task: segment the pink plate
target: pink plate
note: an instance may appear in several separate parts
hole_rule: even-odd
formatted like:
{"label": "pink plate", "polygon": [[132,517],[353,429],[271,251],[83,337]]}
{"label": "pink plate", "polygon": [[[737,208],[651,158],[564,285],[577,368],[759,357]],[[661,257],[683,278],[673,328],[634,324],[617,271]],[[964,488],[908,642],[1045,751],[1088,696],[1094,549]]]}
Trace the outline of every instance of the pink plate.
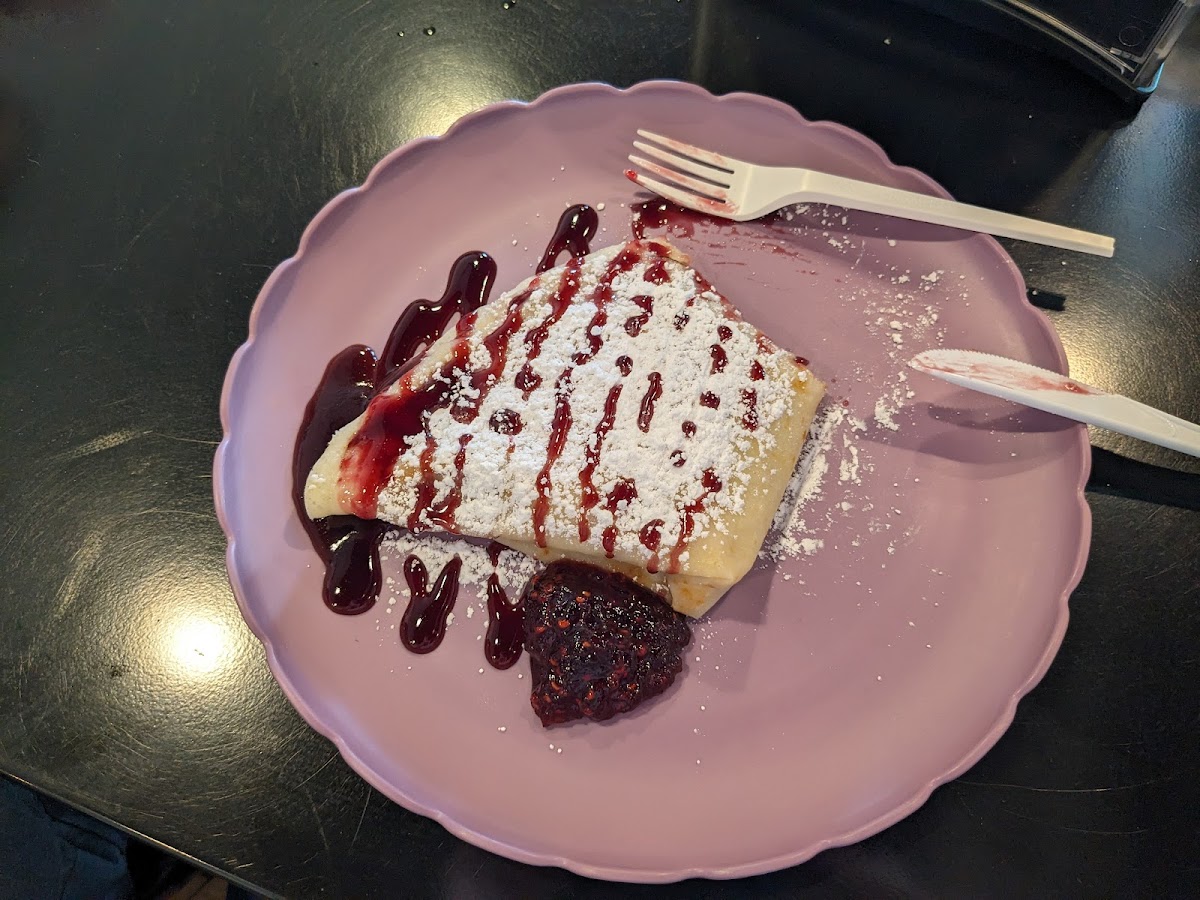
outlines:
{"label": "pink plate", "polygon": [[562,866],[592,877],[638,881],[745,876],[797,864],[826,847],[857,841],[892,824],[981,757],[1009,725],[1018,699],[1043,676],[1065,633],[1068,597],[1083,570],[1091,525],[1083,494],[1089,459],[1085,428],[905,371],[904,360],[933,345],[984,350],[1065,371],[1065,353],[1043,315],[1026,303],[1021,275],[999,245],[988,237],[825,208],[794,210],[769,222],[706,224],[670,236],[753,323],[806,358],[830,386],[826,412],[841,420],[810,479],[811,494],[797,514],[805,529],[777,562],[765,558],[698,626],[684,673],[667,695],[623,720],[544,731],[529,707],[527,663],[499,672],[485,665],[479,640],[485,618],[460,616],[437,653],[416,657],[400,646],[385,599],[364,616],[336,617],[320,603],[321,569],[288,499],[291,449],[302,411],[329,357],[352,342],[380,345],[407,301],[439,295],[450,264],[460,252],[483,248],[496,257],[504,290],[531,271],[559,214],[569,202],[604,204],[597,247],[629,237],[629,205],[645,197],[621,176],[636,128],[648,128],[756,162],[799,165],[945,196],[928,177],[891,164],[877,145],[842,125],[809,122],[782,103],[745,93],[716,97],[693,85],[652,81],[624,91],[597,84],[554,89],[532,104],[502,103],[467,116],[440,138],[414,141],[383,159],[362,186],[334,198],[306,229],[296,255],[276,268],[253,306],[249,338],[229,365],[221,405],[225,435],[215,459],[215,505],[228,538],[228,570],[245,619],[266,647],[271,669],[293,704],[373,786],[406,808],[435,818],[458,837],[519,861]]}

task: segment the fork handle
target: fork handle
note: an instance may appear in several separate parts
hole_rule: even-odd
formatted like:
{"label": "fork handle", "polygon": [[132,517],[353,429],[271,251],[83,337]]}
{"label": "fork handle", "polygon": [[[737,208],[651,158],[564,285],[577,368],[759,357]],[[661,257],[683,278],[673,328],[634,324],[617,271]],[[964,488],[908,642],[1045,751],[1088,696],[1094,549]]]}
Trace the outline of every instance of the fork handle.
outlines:
{"label": "fork handle", "polygon": [[797,194],[797,201],[824,203],[972,231],[982,232],[1105,257],[1113,257],[1115,245],[1113,238],[954,201],[809,170],[795,172],[805,189]]}

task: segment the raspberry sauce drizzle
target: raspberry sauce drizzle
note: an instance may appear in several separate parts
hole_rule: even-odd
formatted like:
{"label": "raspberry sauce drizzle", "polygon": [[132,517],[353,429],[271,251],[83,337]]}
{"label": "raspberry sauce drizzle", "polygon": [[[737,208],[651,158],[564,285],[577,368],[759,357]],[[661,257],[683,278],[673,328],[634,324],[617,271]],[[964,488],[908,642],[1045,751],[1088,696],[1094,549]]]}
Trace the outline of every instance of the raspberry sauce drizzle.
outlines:
{"label": "raspberry sauce drizzle", "polygon": [[458,594],[461,559],[456,555],[443,568],[430,591],[427,586],[427,572],[424,564],[417,556],[409,555],[404,564],[404,573],[410,592],[410,599],[401,622],[400,631],[401,641],[406,648],[418,654],[428,653],[437,648],[444,637],[449,615],[452,611]]}
{"label": "raspberry sauce drizzle", "polygon": [[615,421],[618,402],[623,386],[619,383],[609,389],[601,419],[597,425],[592,440],[585,446],[585,463],[579,474],[581,490],[581,499],[578,523],[578,534],[581,542],[586,542],[590,536],[589,512],[598,504],[600,498],[593,482],[594,473],[599,461],[602,446]]}
{"label": "raspberry sauce drizzle", "polygon": [[[627,319],[623,328],[630,337],[637,337],[653,313],[653,298],[646,295],[640,295],[632,298],[632,302],[644,311]],[[661,259],[657,262],[662,263]]]}
{"label": "raspberry sauce drizzle", "polygon": [[653,519],[646,523],[639,532],[640,543],[652,554],[646,564],[647,571],[651,574],[656,574],[659,570],[660,562],[658,553],[661,541],[661,529],[665,521],[661,519]]}
{"label": "raspberry sauce drizzle", "polygon": [[643,277],[645,281],[658,285],[666,284],[670,279],[670,275],[666,268],[665,259],[660,258],[647,267]]}
{"label": "raspberry sauce drizzle", "polygon": [[573,300],[580,286],[579,276],[581,265],[577,258],[571,260],[565,268],[557,290],[547,298],[550,310],[545,319],[525,335],[525,342],[528,348],[527,359],[515,377],[515,385],[523,392],[523,399],[528,399],[529,395],[541,385],[542,377],[532,369],[532,362],[540,355],[541,347],[548,335],[551,327],[560,319]]}
{"label": "raspberry sauce drizzle", "polygon": [[487,580],[487,593],[489,621],[484,641],[486,660],[496,669],[507,669],[517,662],[522,653],[524,632],[523,625],[524,613],[522,597],[513,602],[509,601],[497,574],[493,572]]}
{"label": "raspberry sauce drizzle", "polygon": [[309,472],[324,451],[331,435],[359,415],[366,406],[373,390],[377,362],[373,352],[365,346],[355,345],[345,349],[330,361],[306,409],[293,454],[293,500],[299,519],[326,568],[323,583],[323,598],[329,609],[342,614],[361,614],[373,605],[381,587],[378,544],[387,528],[385,523],[361,520],[351,515],[309,519],[304,504],[304,488]]}
{"label": "raspberry sauce drizzle", "polygon": [[672,574],[679,572],[681,556],[694,531],[695,516],[703,511],[708,498],[720,491],[724,485],[712,469],[706,469],[702,476],[703,493],[698,497],[684,506],[681,515],[681,528],[679,536],[669,555],[667,571]]}
{"label": "raspberry sauce drizzle", "polygon": [[536,479],[535,484],[537,495],[533,505],[532,516],[532,524],[536,545],[543,548],[547,547],[545,523],[549,510],[552,485],[550,471],[562,452],[572,421],[570,398],[571,391],[570,376],[574,369],[566,369],[555,383],[555,409],[552,421],[545,462]]}
{"label": "raspberry sauce drizzle", "polygon": [[465,433],[459,437],[459,448],[454,459],[455,474],[451,488],[440,503],[430,508],[425,520],[432,526],[452,533],[456,531],[456,523],[455,514],[462,500],[462,490],[467,449],[473,437],[470,433]]}
{"label": "raspberry sauce drizzle", "polygon": [[406,366],[416,360],[418,350],[426,348],[440,337],[455,314],[459,316],[456,330],[459,337],[466,335],[471,323],[470,315],[487,301],[497,273],[496,263],[488,254],[478,251],[462,254],[452,265],[443,295],[435,302],[420,300],[410,304],[397,320],[379,357],[376,372],[376,393],[381,392],[401,374]]}
{"label": "raspberry sauce drizzle", "polygon": [[[342,463],[342,476],[351,475],[349,482],[357,486],[357,495],[351,497],[352,512],[362,518],[375,518],[378,495],[389,479],[399,457],[423,438],[424,444],[420,458],[420,478],[416,487],[416,504],[406,523],[410,530],[417,530],[436,493],[436,480],[431,461],[436,447],[427,427],[428,416],[436,410],[447,407],[462,393],[471,398],[466,406],[456,407],[453,417],[469,423],[477,414],[483,399],[500,374],[506,361],[509,341],[522,324],[524,293],[511,300],[506,317],[482,341],[491,353],[491,364],[479,369],[470,368],[470,348],[464,336],[460,337],[450,351],[450,358],[441,365],[437,373],[421,385],[404,384],[395,392],[377,393],[370,402],[363,425],[348,445]],[[468,391],[461,391],[460,372],[469,372]]]}
{"label": "raspberry sauce drizzle", "polygon": [[638,496],[635,481],[625,478],[619,478],[607,497],[605,509],[612,514],[612,521],[604,530],[602,534],[602,546],[608,558],[613,558],[618,534],[618,528],[616,524],[616,517],[621,505],[627,504]]}
{"label": "raspberry sauce drizzle", "polygon": [[744,428],[749,431],[756,431],[759,425],[759,419],[757,409],[757,391],[752,388],[748,388],[741,391],[741,398],[743,403],[746,408],[742,418],[742,423]]}
{"label": "raspberry sauce drizzle", "polygon": [[654,413],[655,402],[662,396],[662,375],[656,371],[648,375],[649,386],[641,401],[637,423],[639,428],[643,433],[648,432]]}
{"label": "raspberry sauce drizzle", "polygon": [[563,251],[568,250],[573,258],[585,257],[590,251],[590,242],[596,233],[599,225],[598,215],[594,209],[584,204],[578,204],[570,207],[561,215],[551,239],[546,248],[536,269],[539,274],[554,268]]}

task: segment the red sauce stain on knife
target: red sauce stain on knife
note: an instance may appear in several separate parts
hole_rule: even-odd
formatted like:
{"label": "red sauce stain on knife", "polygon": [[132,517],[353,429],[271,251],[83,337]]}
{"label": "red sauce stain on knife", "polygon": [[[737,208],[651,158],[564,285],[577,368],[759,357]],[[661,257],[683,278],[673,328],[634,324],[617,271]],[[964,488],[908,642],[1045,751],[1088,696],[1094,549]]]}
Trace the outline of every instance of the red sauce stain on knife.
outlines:
{"label": "red sauce stain on knife", "polygon": [[976,378],[999,386],[1020,389],[1058,391],[1084,395],[1100,395],[1104,392],[1079,383],[1067,377],[1043,370],[1033,365],[984,354],[977,358],[969,360],[934,357],[933,352],[920,354],[911,361],[911,365],[918,370],[930,373],[938,372]]}

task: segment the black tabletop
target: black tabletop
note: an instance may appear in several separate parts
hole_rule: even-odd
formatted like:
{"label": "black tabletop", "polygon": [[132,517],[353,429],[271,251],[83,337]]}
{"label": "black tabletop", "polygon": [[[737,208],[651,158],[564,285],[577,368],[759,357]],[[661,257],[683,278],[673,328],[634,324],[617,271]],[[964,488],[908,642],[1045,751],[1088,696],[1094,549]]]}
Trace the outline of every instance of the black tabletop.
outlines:
{"label": "black tabletop", "polygon": [[[785,100],[809,117],[839,120],[878,140],[895,161],[925,170],[961,199],[1115,235],[1119,253],[1111,261],[1010,243],[1011,254],[1044,300],[1080,377],[1200,421],[1200,29],[1192,28],[1169,61],[1157,92],[1140,107],[1125,104],[1072,66],[899,4],[714,0],[406,0],[0,0],[0,518],[0,770],[272,894],[291,896],[607,897],[614,886],[507,861],[463,843],[370,790],[287,704],[238,613],[224,574],[224,541],[212,509],[210,474],[221,380],[259,287],[275,263],[291,254],[306,222],[333,193],[359,182],[386,151],[481,104],[587,79],[622,85],[657,76],[693,80],[717,92],[749,89]],[[900,824],[856,846],[826,851],[801,867],[744,881],[632,889],[629,896],[989,897],[1180,896],[1200,894],[1196,810],[1200,808],[1200,528],[1197,459],[1096,430],[1091,555],[1060,654],[1005,736],[980,763]]]}

